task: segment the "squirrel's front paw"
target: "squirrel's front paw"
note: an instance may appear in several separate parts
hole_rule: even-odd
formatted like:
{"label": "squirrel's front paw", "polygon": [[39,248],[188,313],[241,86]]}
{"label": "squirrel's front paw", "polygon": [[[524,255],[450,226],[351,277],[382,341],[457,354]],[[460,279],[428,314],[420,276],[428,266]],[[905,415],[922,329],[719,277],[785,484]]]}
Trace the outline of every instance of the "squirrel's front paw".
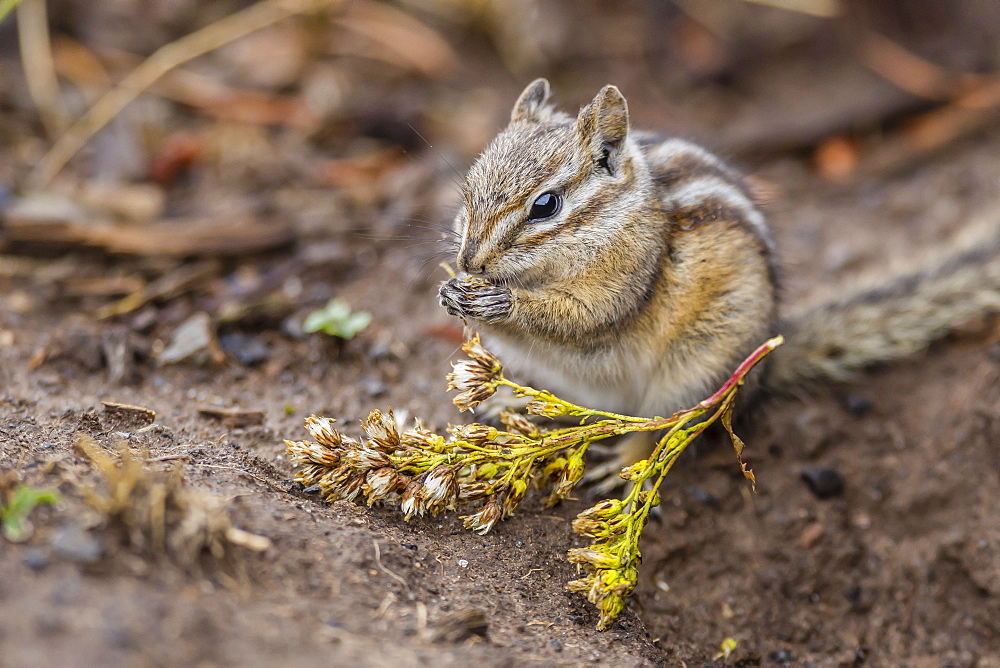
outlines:
{"label": "squirrel's front paw", "polygon": [[442,284],[439,293],[441,305],[445,307],[449,314],[484,321],[488,323],[495,323],[509,317],[512,307],[512,296],[509,289],[474,279],[463,279],[453,278]]}

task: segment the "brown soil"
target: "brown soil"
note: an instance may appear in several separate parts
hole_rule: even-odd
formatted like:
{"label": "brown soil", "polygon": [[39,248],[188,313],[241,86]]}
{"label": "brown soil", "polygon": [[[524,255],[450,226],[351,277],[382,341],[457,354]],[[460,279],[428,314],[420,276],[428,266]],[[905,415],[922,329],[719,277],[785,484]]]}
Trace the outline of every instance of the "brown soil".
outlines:
{"label": "brown soil", "polygon": [[[59,487],[64,501],[32,514],[36,532],[24,545],[0,540],[0,665],[212,664],[484,665],[699,665],[713,662],[725,637],[739,641],[729,663],[748,665],[1000,666],[1000,331],[993,322],[973,323],[917,360],[871,372],[851,387],[821,388],[813,396],[771,403],[743,434],[759,491],[752,495],[729,449],[708,448],[677,466],[663,491],[662,519],[646,529],[641,580],[632,604],[611,629],[597,633],[592,606],[564,589],[575,574],[564,553],[583,542],[568,527],[588,498],[547,509],[534,500],[484,538],[467,533],[453,515],[404,523],[395,511],[340,502],[328,505],[296,485],[281,440],[303,437],[302,418],[312,412],[338,418],[352,429],[370,408],[391,406],[439,427],[462,419],[445,396],[443,378],[458,347],[448,317],[436,307],[437,263],[418,242],[435,236],[417,228],[418,241],[381,239],[402,234],[388,222],[329,223],[319,238],[336,243],[335,262],[304,269],[299,317],[334,294],[374,314],[373,326],[342,346],[320,335],[294,336],[272,319],[220,326],[268,346],[260,364],[243,364],[231,352],[219,366],[191,361],[160,367],[153,358],[182,319],[205,306],[203,294],[157,302],[150,325],[139,316],[100,320],[92,313],[108,299],[60,294],[58,277],[148,273],[146,261],[78,250],[55,257],[0,257],[0,469],[31,485]],[[783,260],[788,304],[929,247],[938,247],[975,214],[1000,202],[1000,134],[988,128],[903,172],[855,185],[833,186],[816,175],[809,160],[793,152],[758,153],[736,129],[722,144],[744,147],[753,173],[781,191],[769,208]],[[96,474],[73,444],[85,433],[110,449],[119,438],[148,453],[156,470],[180,464],[191,486],[229,500],[234,525],[273,541],[264,554],[239,554],[237,567],[207,563],[193,574],[163,556],[138,555],[92,524],[79,488],[98,485]],[[142,431],[107,416],[100,402],[117,401],[155,409],[160,428]],[[241,268],[263,274],[298,254],[277,251],[225,263],[219,275],[235,281]],[[820,500],[801,479],[804,469],[835,468],[845,480],[843,492]],[[204,405],[264,411],[263,425],[234,427],[198,413]],[[700,118],[694,103],[671,120],[691,134],[711,137],[721,118]],[[657,125],[656,101],[639,97],[634,114],[638,125]],[[449,175],[434,173],[432,199],[454,201]],[[124,374],[107,368],[117,343],[128,349]],[[559,96],[575,105],[591,93],[589,80]],[[471,610],[485,615],[485,633],[465,633]],[[494,102],[499,117],[517,85]],[[734,109],[733,118],[753,126],[753,116]],[[85,554],[96,538],[100,556]],[[448,216],[431,208],[434,224]]]}

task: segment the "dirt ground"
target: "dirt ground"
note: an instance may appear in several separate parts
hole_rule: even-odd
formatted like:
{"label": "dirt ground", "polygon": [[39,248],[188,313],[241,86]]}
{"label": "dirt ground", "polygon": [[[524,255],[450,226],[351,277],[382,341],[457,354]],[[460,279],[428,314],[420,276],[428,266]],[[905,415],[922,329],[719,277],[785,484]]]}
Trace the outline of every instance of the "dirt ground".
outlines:
{"label": "dirt ground", "polygon": [[[78,193],[105,168],[111,183],[156,183],[167,200],[158,226],[183,218],[290,221],[292,240],[253,252],[128,252],[49,237],[8,243],[19,222],[9,211],[28,196],[27,176],[44,146],[38,121],[28,112],[9,24],[0,25],[4,120],[0,121],[0,175],[8,245],[0,256],[0,473],[27,484],[60,489],[62,502],[33,512],[34,533],[23,544],[0,540],[0,665],[315,665],[626,665],[1000,666],[1000,323],[974,321],[915,360],[866,373],[858,383],[770,403],[742,434],[759,489],[751,494],[728,447],[706,447],[677,465],[662,491],[662,517],[646,529],[640,585],[621,620],[605,632],[595,631],[596,612],[564,587],[576,574],[564,555],[584,542],[568,526],[590,497],[546,509],[535,499],[484,537],[466,532],[454,515],[404,522],[396,511],[342,502],[327,504],[295,482],[281,439],[305,437],[301,420],[310,413],[336,417],[351,434],[370,409],[390,406],[439,428],[463,419],[444,394],[444,376],[457,353],[459,329],[436,304],[438,235],[457,199],[454,179],[498,126],[530,70],[552,75],[558,101],[573,109],[609,80],[619,83],[632,105],[633,123],[695,137],[730,157],[772,192],[767,208],[782,258],[786,307],[791,312],[819,291],[845,291],[858,275],[946,247],[953,234],[1000,202],[1000,126],[995,115],[931,151],[918,150],[866,174],[866,159],[904,127],[898,115],[923,113],[931,104],[903,93],[844,54],[819,19],[760,9],[759,34],[706,62],[695,30],[686,76],[657,72],[606,34],[599,40],[605,60],[589,68],[574,66],[573,40],[536,48],[549,55],[544,70],[528,46],[509,52],[473,41],[483,31],[500,44],[505,25],[451,32],[441,15],[408,8],[461,56],[454,72],[421,80],[377,69],[421,66],[336,60],[336,76],[380,76],[328,126],[308,130],[221,119],[167,106],[152,116],[168,128],[144,160],[162,159],[168,138],[190,132],[208,148],[183,176],[163,182],[121,173],[122,140],[140,120],[124,115],[44,193]],[[100,478],[75,444],[89,434],[109,452],[123,439],[159,472],[179,465],[189,486],[226,500],[233,525],[272,541],[263,553],[236,550],[229,565],[206,559],[193,571],[164,556],[130,550],[85,507],[83,489],[100,489]],[[334,296],[373,314],[373,324],[347,343],[301,332],[302,317]],[[160,363],[179,326],[196,312],[208,312],[220,355]],[[861,157],[856,171],[833,183],[817,144],[844,135]],[[205,277],[156,294],[126,313],[101,318],[100,309],[163,278]],[[154,409],[153,429],[122,422],[101,406],[110,400]],[[822,499],[804,482],[804,471],[836,470],[844,488]],[[759,55],[766,19],[798,36]],[[262,411],[259,424],[237,425],[200,410]],[[69,33],[85,43],[100,36],[98,8]],[[229,53],[209,75],[255,64],[252,55]],[[618,20],[649,20],[656,12],[638,3]],[[216,147],[222,129],[244,143],[230,154]],[[614,12],[606,8],[583,17],[592,30]],[[725,638],[738,641],[730,658],[717,658]],[[948,68],[974,69],[957,50]],[[284,96],[298,87],[255,82]],[[430,149],[405,129],[427,131]],[[396,131],[408,153],[399,158]]]}

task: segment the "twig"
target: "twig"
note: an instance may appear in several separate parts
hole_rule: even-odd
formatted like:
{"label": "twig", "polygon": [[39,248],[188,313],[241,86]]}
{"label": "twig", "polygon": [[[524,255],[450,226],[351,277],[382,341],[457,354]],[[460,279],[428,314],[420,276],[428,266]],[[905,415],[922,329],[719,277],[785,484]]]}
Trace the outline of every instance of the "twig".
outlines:
{"label": "twig", "polygon": [[168,72],[180,65],[290,16],[318,11],[333,4],[337,0],[262,0],[251,7],[223,18],[160,48],[131,72],[113,89],[104,95],[79,118],[68,131],[61,135],[54,145],[39,162],[28,180],[36,189],[46,186],[85,144],[96,133],[142,93]]}
{"label": "twig", "polygon": [[862,57],[867,67],[900,89],[917,96],[933,100],[951,100],[958,94],[968,89],[973,82],[980,78],[978,75],[950,71],[915,54],[894,41],[876,32],[868,32],[864,38],[862,46]]}
{"label": "twig", "polygon": [[50,137],[55,138],[64,130],[65,116],[59,104],[59,90],[48,27],[48,21],[45,0],[22,0],[16,9],[20,54],[28,92]]}
{"label": "twig", "polygon": [[376,563],[379,569],[402,584],[405,588],[408,593],[410,588],[406,580],[388,569],[382,564],[381,559],[380,548],[377,542],[373,539],[372,543],[374,547]]}
{"label": "twig", "polygon": [[194,463],[194,465],[205,468],[212,468],[232,471],[246,475],[283,493],[288,493],[288,491],[275,483],[251,472],[247,470],[232,466],[208,464],[204,463]]}

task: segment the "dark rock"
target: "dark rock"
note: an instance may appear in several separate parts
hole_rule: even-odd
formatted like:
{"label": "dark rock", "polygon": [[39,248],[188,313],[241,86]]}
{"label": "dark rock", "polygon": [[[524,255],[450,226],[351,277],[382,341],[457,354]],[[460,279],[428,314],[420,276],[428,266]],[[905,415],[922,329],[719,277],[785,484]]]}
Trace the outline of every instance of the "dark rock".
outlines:
{"label": "dark rock", "polygon": [[25,552],[22,558],[22,563],[29,568],[36,571],[40,571],[48,566],[49,560],[47,552],[40,548],[28,548]]}
{"label": "dark rock", "polygon": [[844,480],[840,472],[832,468],[811,468],[803,470],[801,477],[815,496],[820,499],[826,499],[838,495],[843,491],[844,485]]}
{"label": "dark rock", "polygon": [[238,332],[233,332],[220,336],[219,343],[224,350],[236,357],[239,362],[248,366],[256,366],[266,361],[270,355],[270,348],[258,337]]}

